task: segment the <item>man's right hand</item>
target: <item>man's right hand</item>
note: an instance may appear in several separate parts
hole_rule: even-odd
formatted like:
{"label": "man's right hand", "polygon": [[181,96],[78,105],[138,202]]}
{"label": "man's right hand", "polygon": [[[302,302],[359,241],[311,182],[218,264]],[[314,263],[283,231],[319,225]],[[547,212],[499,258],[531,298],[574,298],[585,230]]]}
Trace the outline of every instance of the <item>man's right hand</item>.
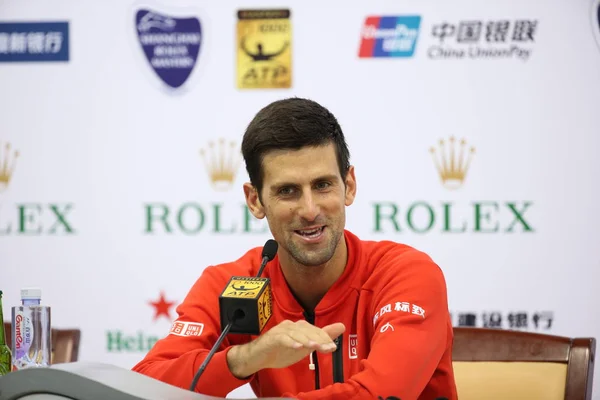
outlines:
{"label": "man's right hand", "polygon": [[322,353],[332,353],[336,348],[333,340],[345,331],[345,326],[340,322],[319,328],[303,320],[295,322],[285,320],[250,343],[232,347],[227,354],[227,360],[229,368],[233,375],[241,379],[245,378],[264,368],[283,368],[293,364],[304,358],[314,351],[318,351]]}

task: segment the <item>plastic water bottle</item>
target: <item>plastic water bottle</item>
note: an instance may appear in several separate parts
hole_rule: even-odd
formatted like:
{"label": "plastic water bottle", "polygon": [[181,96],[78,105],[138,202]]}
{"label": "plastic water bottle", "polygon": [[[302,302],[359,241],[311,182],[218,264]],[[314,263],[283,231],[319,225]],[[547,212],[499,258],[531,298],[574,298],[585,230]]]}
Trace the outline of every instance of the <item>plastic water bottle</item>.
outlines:
{"label": "plastic water bottle", "polygon": [[4,325],[2,298],[3,293],[0,289],[0,376],[8,374],[11,370],[11,354],[10,350],[6,344]]}
{"label": "plastic water bottle", "polygon": [[21,290],[21,306],[12,307],[12,367],[13,371],[34,367],[48,367],[51,363],[51,318],[50,307],[41,305],[41,290],[37,288],[26,288]]}

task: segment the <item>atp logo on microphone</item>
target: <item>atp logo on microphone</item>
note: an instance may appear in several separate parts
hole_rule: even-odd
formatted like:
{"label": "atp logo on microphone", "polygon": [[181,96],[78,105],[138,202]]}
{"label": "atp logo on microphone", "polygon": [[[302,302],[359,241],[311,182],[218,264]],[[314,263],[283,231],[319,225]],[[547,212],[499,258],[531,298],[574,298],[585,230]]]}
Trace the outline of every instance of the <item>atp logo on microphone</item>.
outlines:
{"label": "atp logo on microphone", "polygon": [[272,296],[269,278],[255,277],[232,276],[219,298],[221,325],[222,330],[229,322],[233,322],[229,333],[238,333],[259,335],[271,316],[272,311],[271,306],[271,300]]}
{"label": "atp logo on microphone", "polygon": [[258,305],[259,329],[261,332],[269,320],[272,314],[272,298],[271,287],[267,286],[265,291],[263,292],[258,301]]}
{"label": "atp logo on microphone", "polygon": [[252,299],[257,299],[261,293],[264,286],[268,283],[268,279],[264,278],[238,277],[233,277],[222,294],[222,297]]}

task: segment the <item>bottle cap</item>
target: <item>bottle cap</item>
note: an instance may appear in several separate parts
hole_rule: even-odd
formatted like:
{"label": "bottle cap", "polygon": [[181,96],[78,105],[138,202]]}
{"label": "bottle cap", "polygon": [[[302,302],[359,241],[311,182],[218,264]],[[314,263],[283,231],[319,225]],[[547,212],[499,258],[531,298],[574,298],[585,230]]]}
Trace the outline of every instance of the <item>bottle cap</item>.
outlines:
{"label": "bottle cap", "polygon": [[32,299],[34,300],[41,299],[41,289],[37,288],[23,288],[25,289],[21,289],[21,299]]}

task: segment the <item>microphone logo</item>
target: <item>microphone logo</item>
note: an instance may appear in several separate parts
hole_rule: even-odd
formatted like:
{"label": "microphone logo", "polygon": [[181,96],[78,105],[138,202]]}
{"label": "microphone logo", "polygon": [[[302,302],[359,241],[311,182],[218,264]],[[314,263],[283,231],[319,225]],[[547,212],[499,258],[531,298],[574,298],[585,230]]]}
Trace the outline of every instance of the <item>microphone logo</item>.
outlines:
{"label": "microphone logo", "polygon": [[256,277],[232,276],[219,297],[219,307],[221,326],[222,331],[212,348],[193,378],[189,391],[195,391],[198,380],[204,371],[208,363],[228,333],[259,335],[268,322],[272,314],[272,295],[269,278],[264,278],[260,276],[267,262],[273,260],[277,253],[278,245],[276,241],[271,239],[266,242],[261,255],[262,262]]}
{"label": "microphone logo", "polygon": [[219,299],[222,330],[230,322],[236,313],[238,316],[230,329],[230,333],[238,333],[259,335],[270,319],[272,312],[272,294],[269,278],[255,277],[232,276],[225,288],[222,292]]}
{"label": "microphone logo", "polygon": [[259,314],[258,312],[259,322],[259,331],[263,331],[262,330],[269,320],[272,314],[272,302],[271,287],[269,285],[258,300],[258,306]]}
{"label": "microphone logo", "polygon": [[268,278],[239,277],[232,277],[223,292],[222,297],[253,299],[258,299],[264,288],[268,283]]}
{"label": "microphone logo", "polygon": [[257,276],[253,277],[237,276],[232,276],[219,297],[219,301],[221,324],[221,330],[233,333],[259,335],[270,319],[272,312],[272,294],[269,278],[260,277],[267,263],[275,258],[279,246],[275,240],[270,239],[264,245],[261,256],[261,264]]}

